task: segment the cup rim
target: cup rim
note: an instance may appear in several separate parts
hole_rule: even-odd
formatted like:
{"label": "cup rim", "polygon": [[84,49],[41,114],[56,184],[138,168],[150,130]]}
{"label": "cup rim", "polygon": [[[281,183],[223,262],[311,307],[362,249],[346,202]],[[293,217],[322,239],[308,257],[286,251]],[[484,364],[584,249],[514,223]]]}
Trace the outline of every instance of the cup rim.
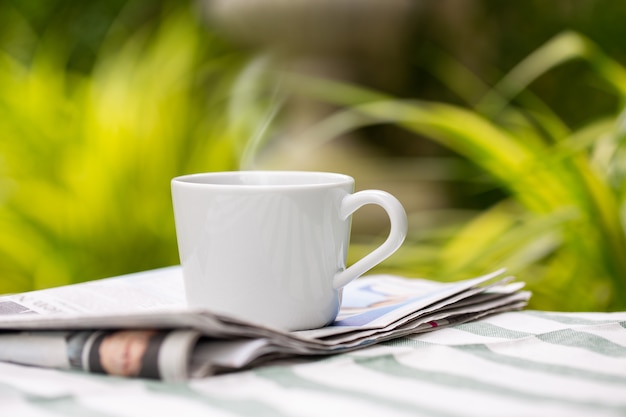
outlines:
{"label": "cup rim", "polygon": [[206,172],[183,175],[174,177],[171,181],[172,185],[177,184],[196,187],[250,189],[287,188],[315,188],[354,184],[354,179],[349,175],[333,172],[286,170],[241,170],[239,171],[226,171]]}

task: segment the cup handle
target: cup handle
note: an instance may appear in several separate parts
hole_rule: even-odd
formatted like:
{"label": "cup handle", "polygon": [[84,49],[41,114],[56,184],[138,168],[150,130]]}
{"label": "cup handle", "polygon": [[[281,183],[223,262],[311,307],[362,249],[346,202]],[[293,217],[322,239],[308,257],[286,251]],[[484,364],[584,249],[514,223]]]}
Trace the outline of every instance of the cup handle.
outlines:
{"label": "cup handle", "polygon": [[386,192],[378,190],[364,190],[345,196],[341,203],[340,210],[340,217],[345,220],[361,207],[368,204],[375,204],[381,206],[388,214],[390,221],[390,231],[388,237],[381,245],[346,269],[337,273],[334,278],[333,284],[334,288],[339,289],[369,270],[387,258],[397,250],[401,245],[406,237],[408,224],[406,213],[400,202],[392,195]]}

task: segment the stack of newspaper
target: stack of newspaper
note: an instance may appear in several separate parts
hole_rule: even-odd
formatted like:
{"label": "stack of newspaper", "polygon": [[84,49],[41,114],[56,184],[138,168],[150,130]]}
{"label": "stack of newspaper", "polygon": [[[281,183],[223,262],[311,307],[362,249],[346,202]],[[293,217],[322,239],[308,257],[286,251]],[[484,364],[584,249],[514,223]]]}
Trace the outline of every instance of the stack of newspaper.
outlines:
{"label": "stack of newspaper", "polygon": [[385,275],[374,275],[357,279],[344,288],[340,312],[335,322],[325,328],[287,333],[204,310],[186,309],[181,267],[172,267],[136,274],[8,296],[0,297],[0,360],[29,365],[177,381],[250,367],[281,359],[335,354],[365,347],[383,341],[465,322],[499,312],[522,309],[527,303],[531,293],[522,290],[523,283],[515,282],[501,270],[481,277],[453,283],[444,283]]}

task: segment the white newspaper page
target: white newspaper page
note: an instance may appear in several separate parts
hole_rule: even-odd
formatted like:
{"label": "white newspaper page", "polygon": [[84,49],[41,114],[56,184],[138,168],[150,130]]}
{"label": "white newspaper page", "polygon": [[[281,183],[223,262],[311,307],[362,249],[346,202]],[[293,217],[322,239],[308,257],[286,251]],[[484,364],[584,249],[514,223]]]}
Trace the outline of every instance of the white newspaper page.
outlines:
{"label": "white newspaper page", "polygon": [[485,315],[524,307],[530,294],[522,291],[520,283],[509,284],[510,278],[503,277],[503,269],[481,277],[454,283],[443,283],[385,275],[375,275],[358,279],[344,288],[341,309],[336,321],[325,328],[291,333],[265,327],[203,310],[186,309],[181,267],[171,267],[136,274],[73,285],[0,297],[0,360],[31,365],[80,370],[133,377],[155,378],[176,381],[255,365],[274,358],[328,354],[361,348],[383,340],[472,320]]}
{"label": "white newspaper page", "polygon": [[174,308],[185,308],[185,298],[182,277],[179,267],[170,267],[156,270],[76,284],[0,297],[0,316],[12,314],[30,314],[35,313],[43,315],[56,314],[78,315],[82,314],[133,313]]}

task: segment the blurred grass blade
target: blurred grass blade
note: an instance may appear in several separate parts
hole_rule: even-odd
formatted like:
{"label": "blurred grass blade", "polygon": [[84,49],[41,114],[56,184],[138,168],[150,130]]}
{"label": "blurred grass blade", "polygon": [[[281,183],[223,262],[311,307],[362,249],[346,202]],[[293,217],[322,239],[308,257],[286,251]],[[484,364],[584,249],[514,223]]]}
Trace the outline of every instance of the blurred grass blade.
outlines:
{"label": "blurred grass blade", "polygon": [[496,111],[504,106],[503,97],[510,101],[524,90],[537,78],[559,65],[575,59],[582,59],[589,63],[601,78],[610,85],[622,96],[626,96],[626,71],[623,66],[607,56],[590,40],[578,33],[568,31],[558,35],[532,53],[509,72],[477,106],[479,110],[488,109],[492,112]]}

